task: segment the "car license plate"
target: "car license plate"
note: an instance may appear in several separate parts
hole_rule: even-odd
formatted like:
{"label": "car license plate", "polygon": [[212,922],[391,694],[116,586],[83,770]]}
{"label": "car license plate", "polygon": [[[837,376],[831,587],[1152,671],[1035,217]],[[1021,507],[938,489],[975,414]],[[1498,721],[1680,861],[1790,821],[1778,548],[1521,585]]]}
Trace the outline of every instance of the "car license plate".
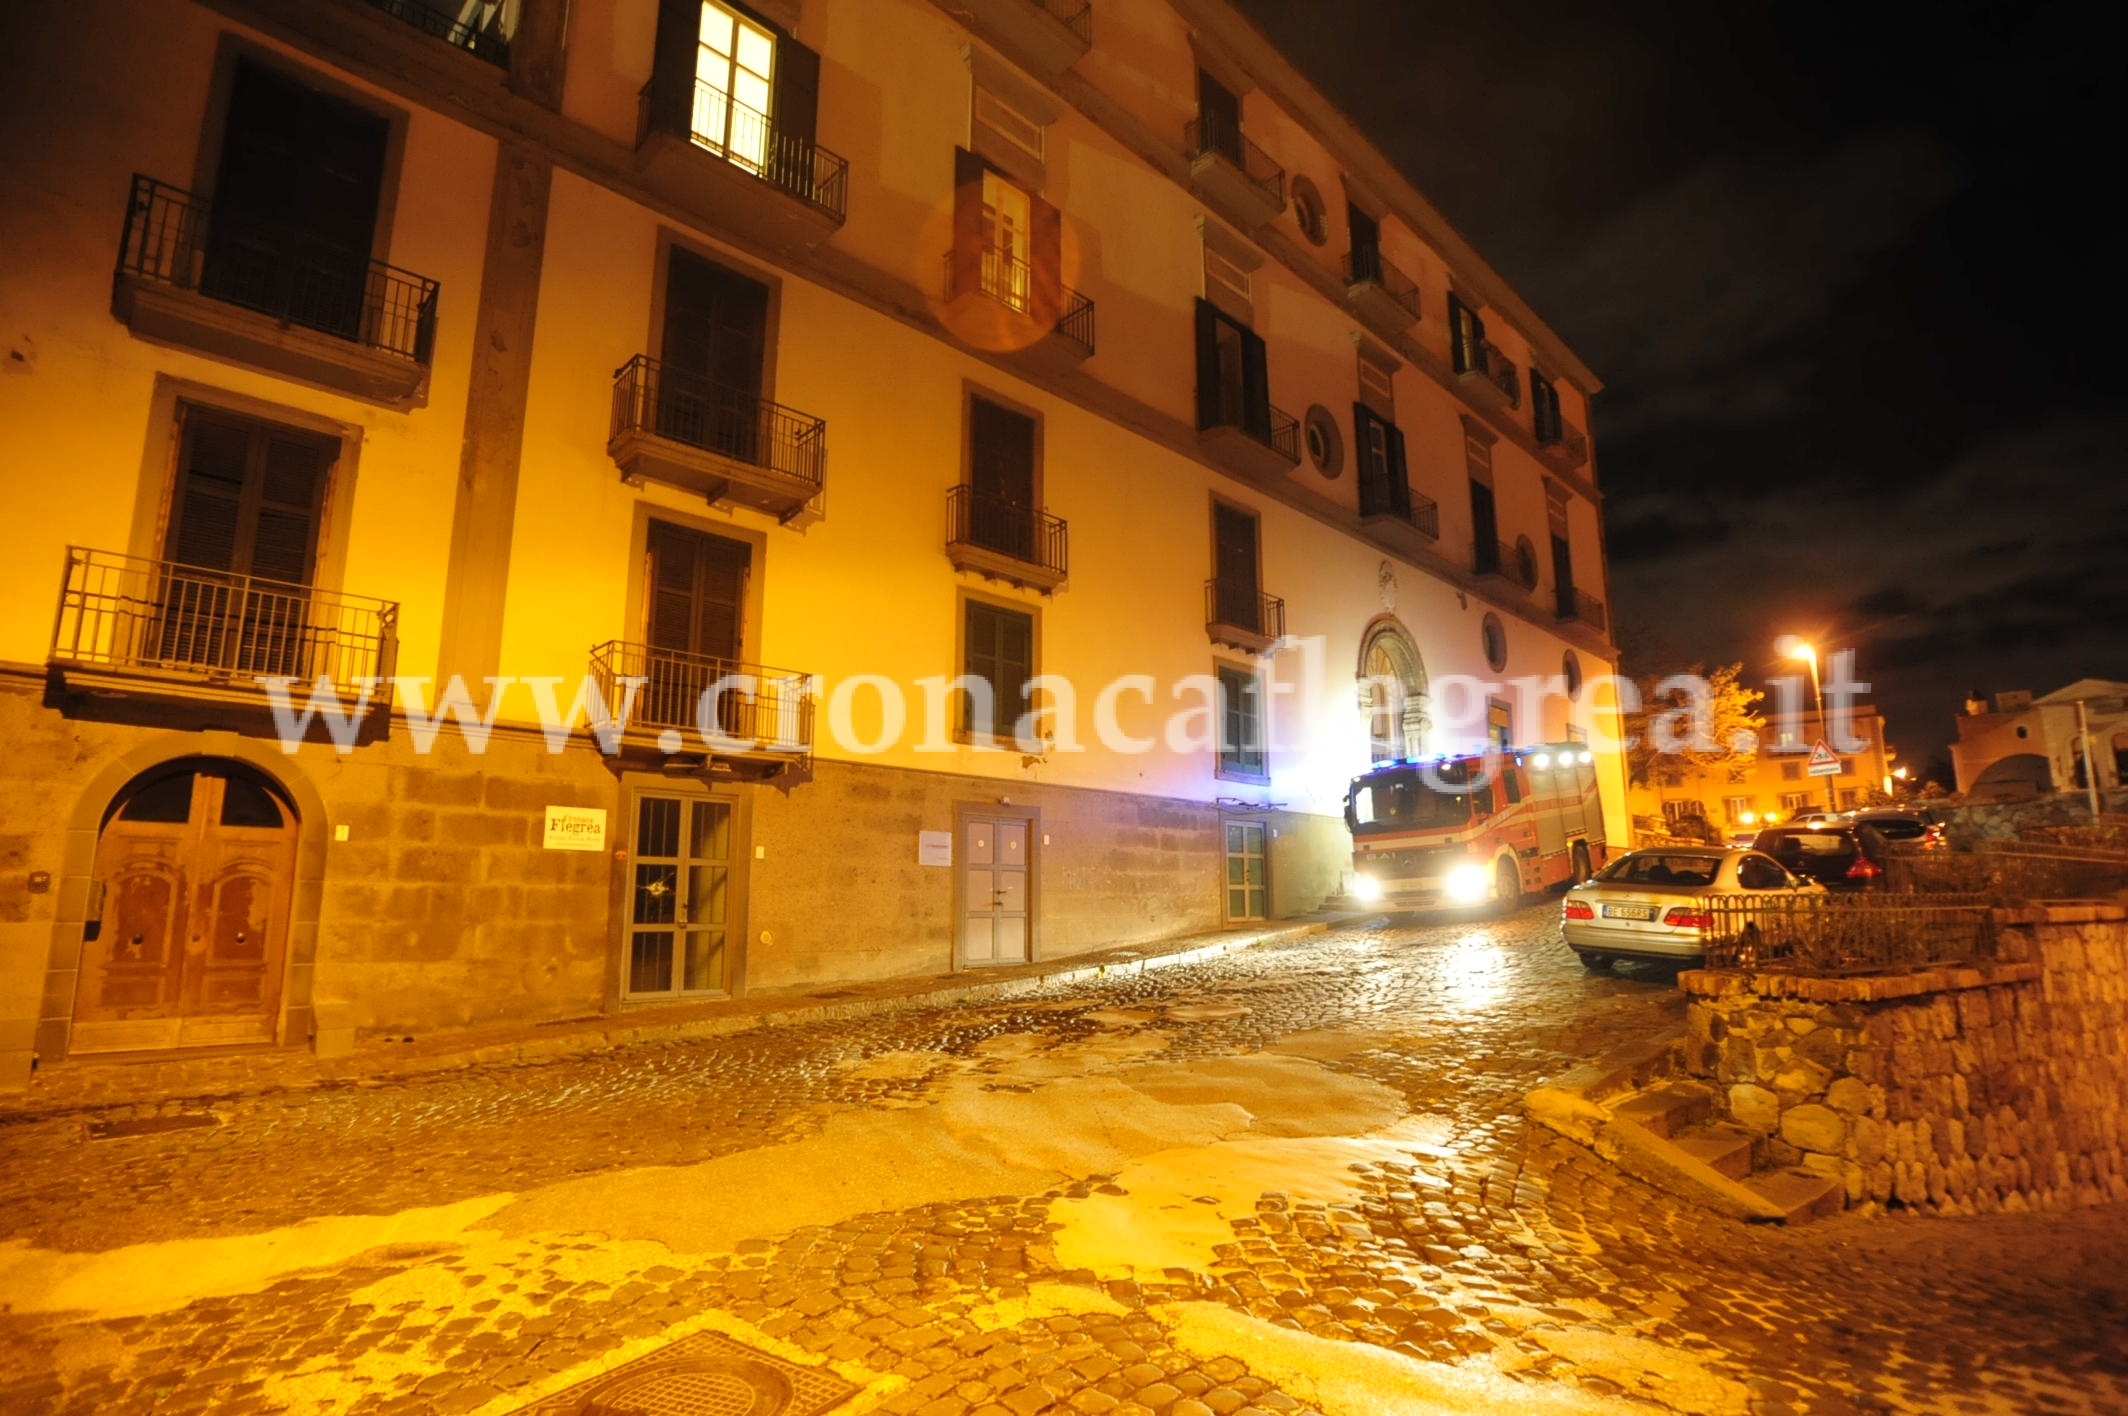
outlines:
{"label": "car license plate", "polygon": [[1653,906],[1632,904],[1605,904],[1602,908],[1602,912],[1605,917],[1644,921],[1653,920],[1655,911]]}

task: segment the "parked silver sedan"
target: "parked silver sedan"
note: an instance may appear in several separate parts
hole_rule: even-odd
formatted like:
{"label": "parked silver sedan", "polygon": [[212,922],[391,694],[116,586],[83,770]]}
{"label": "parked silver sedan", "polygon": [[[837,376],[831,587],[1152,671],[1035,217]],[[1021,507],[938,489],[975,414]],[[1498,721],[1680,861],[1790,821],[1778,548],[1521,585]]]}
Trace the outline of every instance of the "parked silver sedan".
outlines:
{"label": "parked silver sedan", "polygon": [[1791,874],[1771,857],[1755,850],[1704,846],[1666,846],[1631,852],[1612,862],[1590,880],[1567,890],[1562,907],[1562,935],[1586,967],[1600,969],[1621,958],[1694,964],[1704,957],[1706,933],[1711,923],[1709,896],[1763,897],[1767,902],[1826,894],[1823,887]]}

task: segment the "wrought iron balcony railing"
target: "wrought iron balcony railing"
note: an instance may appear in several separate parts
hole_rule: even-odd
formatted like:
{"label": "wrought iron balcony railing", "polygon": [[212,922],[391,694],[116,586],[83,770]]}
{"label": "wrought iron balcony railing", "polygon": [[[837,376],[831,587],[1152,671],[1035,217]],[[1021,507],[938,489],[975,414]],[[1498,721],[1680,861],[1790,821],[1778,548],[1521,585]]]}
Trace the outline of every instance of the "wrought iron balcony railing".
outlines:
{"label": "wrought iron balcony railing", "polygon": [[1490,341],[1481,341],[1480,372],[1501,392],[1510,407],[1519,407],[1521,400],[1519,372],[1516,365],[1505,356],[1499,348]]}
{"label": "wrought iron balcony railing", "polygon": [[978,294],[1045,326],[1087,356],[1095,351],[1095,304],[1089,297],[1060,283],[1052,287],[1037,281],[1034,265],[997,249],[985,246],[972,259],[960,252],[949,252],[945,258],[946,286],[948,300],[966,293]]}
{"label": "wrought iron balcony railing", "polygon": [[1047,14],[1089,46],[1092,41],[1092,0],[1028,0],[1035,8]]}
{"label": "wrought iron balcony railing", "polygon": [[1251,426],[1254,421],[1245,407],[1221,407],[1208,427],[1232,429],[1269,448],[1289,463],[1298,464],[1300,457],[1300,432],[1297,420],[1271,404],[1266,410],[1266,417],[1263,426]]}
{"label": "wrought iron balcony railing", "polygon": [[1601,632],[1607,629],[1607,610],[1602,601],[1572,586],[1560,588],[1557,598],[1557,616],[1560,620],[1584,623]]}
{"label": "wrought iron balcony railing", "polygon": [[1434,500],[1410,489],[1407,485],[1400,487],[1377,478],[1363,477],[1359,485],[1360,514],[1364,518],[1388,516],[1408,523],[1428,538],[1437,540],[1439,535],[1438,507]]}
{"label": "wrought iron balcony railing", "polygon": [[1579,466],[1587,460],[1587,445],[1585,436],[1577,427],[1554,414],[1539,419],[1535,432],[1538,443],[1568,466]]}
{"label": "wrought iron balcony railing", "polygon": [[1489,546],[1481,544],[1476,550],[1475,569],[1479,574],[1495,576],[1527,590],[1534,590],[1537,582],[1537,569],[1533,561],[1524,554],[1520,547],[1504,542],[1495,542]]}
{"label": "wrought iron balcony railing", "polygon": [[727,93],[697,80],[694,84],[688,136],[691,142],[841,221],[847,212],[848,163],[844,158],[806,138],[779,130],[768,116],[732,99]]}
{"label": "wrought iron balcony railing", "polygon": [[809,675],[622,641],[607,641],[591,652],[592,675],[609,709],[617,715],[627,699],[625,680],[641,680],[625,721],[616,724],[624,730],[679,731],[693,748],[707,743],[711,751],[809,756],[812,750],[814,713],[813,684]]}
{"label": "wrought iron balcony railing", "polygon": [[1266,200],[1281,207],[1284,203],[1285,175],[1282,167],[1244,134],[1238,125],[1201,116],[1188,122],[1185,132],[1185,153],[1192,162],[1205,155],[1216,155],[1231,163]]}
{"label": "wrought iron balcony railing", "polygon": [[395,670],[399,605],[393,602],[208,569],[70,546],[50,658],[55,665],[110,673],[148,673],[204,683],[241,685],[262,678],[289,677],[308,689],[322,677],[338,690],[353,693],[362,680],[391,677]]}
{"label": "wrought iron balcony railing", "polygon": [[427,365],[434,338],[439,287],[436,281],[404,271],[301,230],[239,211],[211,209],[195,202],[188,193],[138,174],[134,175],[119,257],[118,276],[186,290],[293,325]]}
{"label": "wrought iron balcony railing", "polygon": [[1347,284],[1351,286],[1370,284],[1377,286],[1413,319],[1419,318],[1421,311],[1421,293],[1415,281],[1374,249],[1351,250],[1344,259],[1344,273]]}
{"label": "wrought iron balcony railing", "polygon": [[825,474],[825,421],[737,389],[724,388],[696,374],[671,369],[646,356],[637,355],[616,371],[612,405],[612,438],[631,433],[651,434],[771,470],[819,487]]}
{"label": "wrought iron balcony railing", "polygon": [[1253,583],[1214,576],[1205,582],[1207,625],[1216,635],[1220,628],[1235,629],[1268,642],[1277,640],[1285,635],[1285,606],[1281,598],[1260,592]]}
{"label": "wrought iron balcony railing", "polygon": [[1068,572],[1068,526],[1063,519],[1001,497],[978,493],[974,487],[964,484],[950,489],[948,504],[948,543],[973,546],[1052,572],[1060,581]]}
{"label": "wrought iron balcony railing", "polygon": [[502,30],[503,4],[485,7],[488,17],[486,23],[477,25],[461,20],[458,12],[440,9],[417,0],[365,0],[369,5],[436,38],[467,51],[491,64],[507,70],[510,62],[509,39]]}

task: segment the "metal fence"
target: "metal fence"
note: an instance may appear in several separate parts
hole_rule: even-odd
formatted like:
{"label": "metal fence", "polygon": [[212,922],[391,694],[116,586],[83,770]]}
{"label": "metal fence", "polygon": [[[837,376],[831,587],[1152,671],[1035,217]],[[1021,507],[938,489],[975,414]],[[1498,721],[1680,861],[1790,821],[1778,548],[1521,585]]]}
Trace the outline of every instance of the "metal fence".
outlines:
{"label": "metal fence", "polygon": [[1063,519],[1002,497],[978,493],[974,487],[964,484],[949,489],[949,542],[977,546],[1064,575],[1068,569],[1068,527]]}
{"label": "metal fence", "polygon": [[1706,966],[1714,968],[1755,968],[1819,974],[1836,974],[1997,958],[1998,942],[1994,913],[1998,902],[1978,894],[1896,896],[1880,893],[1774,896],[1752,894],[1706,896]]}
{"label": "metal fence", "polygon": [[295,228],[242,212],[206,208],[181,190],[138,174],[134,175],[119,259],[120,276],[190,290],[212,299],[425,364],[433,345],[439,288],[436,281],[407,272]]}
{"label": "metal fence", "polygon": [[813,699],[808,675],[634,643],[608,641],[592,649],[592,674],[609,709],[618,714],[625,699],[625,679],[643,680],[622,728],[678,731],[695,747],[695,735],[711,729],[750,750],[810,755],[813,739]]}
{"label": "metal fence", "polygon": [[1262,593],[1246,581],[1213,577],[1205,582],[1207,625],[1223,626],[1275,639],[1282,638],[1285,632],[1285,607],[1282,598]]}
{"label": "metal fence", "polygon": [[184,565],[71,547],[50,657],[54,663],[117,671],[157,671],[208,683],[290,676],[308,687],[322,676],[339,690],[352,693],[361,680],[389,677],[395,672],[397,603]]}
{"label": "metal fence", "polygon": [[1284,169],[1231,122],[1201,117],[1186,124],[1185,146],[1188,157],[1193,160],[1207,154],[1216,154],[1232,164],[1271,201],[1283,207],[1285,178]]}
{"label": "metal fence", "polygon": [[2128,851],[2071,845],[1990,841],[1962,850],[1921,850],[1893,848],[1885,856],[1886,884],[1893,890],[1932,896],[1957,893],[1981,893],[2003,902],[2111,897],[2128,888]]}
{"label": "metal fence", "polygon": [[817,486],[824,479],[825,425],[821,419],[638,355],[616,371],[612,407],[612,437],[634,432],[653,434],[772,470]]}
{"label": "metal fence", "polygon": [[1382,256],[1379,250],[1361,248],[1350,251],[1344,261],[1344,272],[1347,283],[1353,285],[1372,283],[1378,286],[1416,320],[1421,314],[1421,294],[1417,283],[1399,268]]}
{"label": "metal fence", "polygon": [[972,278],[963,273],[964,264],[976,266],[972,276],[974,291],[1034,320],[1048,322],[1056,334],[1078,346],[1086,356],[1095,352],[1096,323],[1094,302],[1085,294],[1060,284],[1050,288],[1037,281],[1033,264],[992,247],[984,247],[973,258],[965,260],[959,252],[949,252],[945,261],[947,299],[957,298]]}

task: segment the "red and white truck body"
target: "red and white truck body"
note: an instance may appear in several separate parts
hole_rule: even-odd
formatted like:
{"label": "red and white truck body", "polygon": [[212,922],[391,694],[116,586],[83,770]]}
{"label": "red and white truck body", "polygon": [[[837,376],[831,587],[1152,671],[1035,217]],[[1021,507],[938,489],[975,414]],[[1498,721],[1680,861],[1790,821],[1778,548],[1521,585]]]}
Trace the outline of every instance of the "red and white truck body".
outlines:
{"label": "red and white truck body", "polygon": [[1355,843],[1353,895],[1363,902],[1395,910],[1462,908],[1493,902],[1511,906],[1526,895],[1587,878],[1607,860],[1606,838],[1593,755],[1582,743],[1558,743],[1477,755],[1385,763],[1354,779],[1346,799],[1346,819]]}

